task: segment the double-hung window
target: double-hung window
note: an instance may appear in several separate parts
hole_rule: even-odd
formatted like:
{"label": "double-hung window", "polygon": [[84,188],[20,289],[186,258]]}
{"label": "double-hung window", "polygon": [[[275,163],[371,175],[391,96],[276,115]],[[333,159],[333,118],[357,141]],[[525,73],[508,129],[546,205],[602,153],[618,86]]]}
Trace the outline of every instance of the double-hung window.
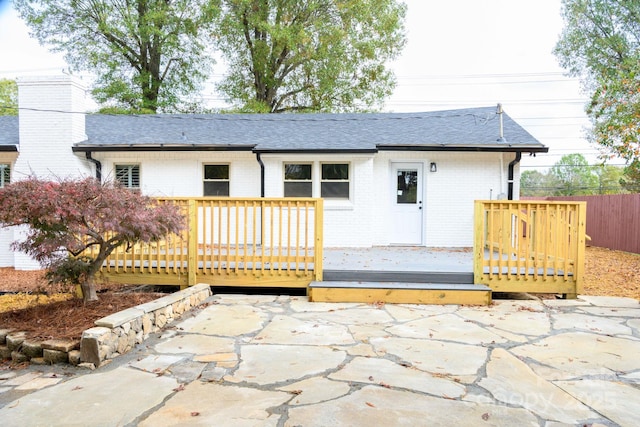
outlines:
{"label": "double-hung window", "polygon": [[320,193],[322,198],[337,199],[349,199],[350,192],[349,169],[349,164],[341,163],[321,163],[321,191]]}
{"label": "double-hung window", "polygon": [[208,164],[203,165],[204,169],[203,174],[204,178],[203,183],[203,196],[209,196],[228,197],[230,194],[229,164]]}
{"label": "double-hung window", "polygon": [[134,190],[140,190],[140,166],[136,164],[115,164],[115,174],[116,180],[120,182],[120,184],[126,188]]}
{"label": "double-hung window", "polygon": [[284,163],[284,197],[320,197],[328,199],[343,200],[349,200],[350,196],[350,163],[318,162],[313,162],[309,163]]}
{"label": "double-hung window", "polygon": [[10,165],[8,164],[4,164],[0,163],[0,188],[1,188],[10,183]]}
{"label": "double-hung window", "polygon": [[284,197],[312,197],[313,192],[312,171],[312,164],[284,163]]}

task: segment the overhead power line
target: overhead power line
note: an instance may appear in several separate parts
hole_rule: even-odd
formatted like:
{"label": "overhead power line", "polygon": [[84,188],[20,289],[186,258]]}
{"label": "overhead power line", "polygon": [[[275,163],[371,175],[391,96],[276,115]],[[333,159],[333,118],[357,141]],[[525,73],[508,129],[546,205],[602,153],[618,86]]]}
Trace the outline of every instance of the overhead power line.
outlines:
{"label": "overhead power line", "polygon": [[[497,120],[497,114],[491,114],[490,116],[470,113],[450,114],[441,114],[429,113],[429,116],[419,115],[422,113],[400,113],[396,114],[390,113],[375,113],[366,117],[360,117],[356,118],[351,115],[344,115],[339,117],[336,113],[333,118],[327,119],[328,118],[319,119],[308,114],[303,114],[289,115],[288,118],[294,118],[299,121],[358,121],[367,120],[374,121],[424,119],[462,117],[473,117],[478,123],[482,124]],[[100,113],[100,115],[113,116],[119,117],[123,116],[148,119],[160,119],[165,120],[169,119],[184,120],[217,121],[233,120],[234,121],[282,121],[283,115],[277,114],[262,114],[260,118],[252,117],[256,114],[235,114],[232,119],[229,114],[201,114],[179,113],[135,114],[126,114]],[[37,112],[42,112],[68,114],[91,114],[83,111],[69,111],[54,109],[42,109],[36,108],[18,107],[17,110]],[[16,108],[0,106],[0,109],[15,110]]]}
{"label": "overhead power line", "polygon": [[565,73],[561,72],[530,72],[528,73],[497,73],[475,74],[451,74],[429,75],[428,74],[422,75],[396,75],[396,78],[401,79],[470,79],[493,78],[513,78],[548,77],[546,76],[552,77],[565,76]]}

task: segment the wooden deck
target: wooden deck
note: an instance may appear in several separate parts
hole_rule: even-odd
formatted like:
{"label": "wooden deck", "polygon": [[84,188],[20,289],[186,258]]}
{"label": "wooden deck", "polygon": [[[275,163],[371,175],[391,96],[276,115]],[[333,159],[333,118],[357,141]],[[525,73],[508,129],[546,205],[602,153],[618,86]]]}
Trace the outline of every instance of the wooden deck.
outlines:
{"label": "wooden deck", "polygon": [[172,198],[161,202],[179,204],[188,219],[188,229],[180,235],[172,235],[159,242],[118,249],[105,262],[100,274],[109,280],[122,283],[163,284],[189,286],[199,283],[225,287],[281,287],[306,288],[311,301],[376,302],[442,304],[490,304],[492,291],[551,293],[574,297],[579,293],[584,269],[585,203],[490,201],[476,201],[474,248],[445,249],[416,247],[348,248],[323,248],[323,205],[321,199]]}
{"label": "wooden deck", "polygon": [[108,258],[100,272],[106,279],[119,283],[162,284],[188,286],[203,283],[219,286],[286,287],[306,288],[312,280],[322,280],[322,251],[323,199],[295,198],[164,198],[160,202],[176,204],[182,209],[187,220],[187,229],[180,235],[171,235],[159,242],[135,245],[130,248],[120,247]]}
{"label": "wooden deck", "polygon": [[586,202],[580,202],[481,201],[475,201],[474,273],[474,282],[488,285],[493,291],[508,292],[562,293],[566,298],[575,298],[581,290],[584,272],[586,235]]}
{"label": "wooden deck", "polygon": [[308,294],[311,301],[324,302],[406,303],[425,304],[449,304],[488,305],[491,301],[491,289],[485,286],[474,284],[473,267],[473,253],[471,248],[438,248],[389,246],[366,248],[324,248],[324,262],[323,281],[310,283]]}

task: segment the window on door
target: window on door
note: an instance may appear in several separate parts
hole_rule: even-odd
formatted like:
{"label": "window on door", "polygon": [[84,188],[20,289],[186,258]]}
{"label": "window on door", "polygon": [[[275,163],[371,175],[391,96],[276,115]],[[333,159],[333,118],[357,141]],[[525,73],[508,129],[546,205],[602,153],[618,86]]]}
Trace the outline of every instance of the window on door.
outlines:
{"label": "window on door", "polygon": [[140,166],[136,164],[115,164],[115,174],[116,180],[120,182],[121,185],[129,189],[136,190],[140,190]]}
{"label": "window on door", "polygon": [[399,170],[397,172],[398,183],[397,184],[397,204],[415,204],[417,200],[418,174],[417,170]]}
{"label": "window on door", "polygon": [[204,171],[203,196],[211,196],[228,197],[230,193],[229,189],[230,185],[229,172],[229,164],[209,164],[204,166]]}

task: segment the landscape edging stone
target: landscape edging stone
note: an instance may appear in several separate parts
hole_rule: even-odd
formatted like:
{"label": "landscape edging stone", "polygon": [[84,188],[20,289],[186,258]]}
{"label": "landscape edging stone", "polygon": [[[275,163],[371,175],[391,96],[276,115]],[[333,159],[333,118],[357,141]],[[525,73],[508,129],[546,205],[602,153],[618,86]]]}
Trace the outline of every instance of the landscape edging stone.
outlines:
{"label": "landscape edging stone", "polygon": [[[156,332],[186,312],[204,302],[212,294],[209,284],[197,284],[161,298],[120,311],[95,321],[95,327],[85,330],[79,342],[51,340],[39,343],[28,340],[28,355],[22,352],[24,332],[0,329],[0,357],[11,358],[16,362],[22,362],[30,359],[29,354],[33,355],[34,363],[53,363],[90,364],[97,367],[120,355],[125,353],[148,338],[151,333]],[[43,350],[33,349],[37,343]]]}

